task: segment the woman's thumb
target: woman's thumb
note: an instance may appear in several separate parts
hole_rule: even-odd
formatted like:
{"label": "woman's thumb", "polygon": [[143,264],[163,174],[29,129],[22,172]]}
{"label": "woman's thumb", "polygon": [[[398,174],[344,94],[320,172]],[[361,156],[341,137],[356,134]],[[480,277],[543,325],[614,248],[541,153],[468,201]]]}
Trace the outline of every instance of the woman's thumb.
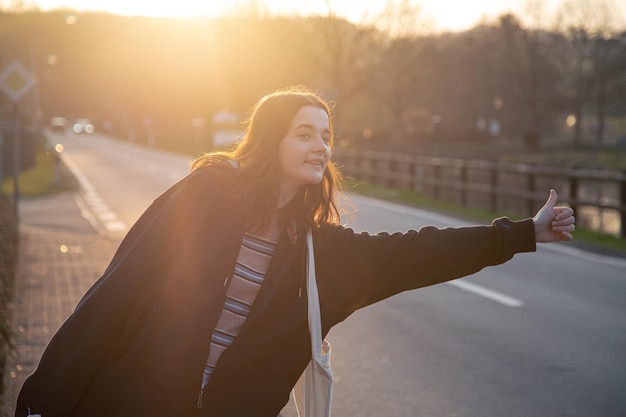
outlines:
{"label": "woman's thumb", "polygon": [[556,192],[554,189],[550,189],[550,192],[549,197],[545,204],[545,207],[550,208],[554,208],[558,200],[558,197]]}

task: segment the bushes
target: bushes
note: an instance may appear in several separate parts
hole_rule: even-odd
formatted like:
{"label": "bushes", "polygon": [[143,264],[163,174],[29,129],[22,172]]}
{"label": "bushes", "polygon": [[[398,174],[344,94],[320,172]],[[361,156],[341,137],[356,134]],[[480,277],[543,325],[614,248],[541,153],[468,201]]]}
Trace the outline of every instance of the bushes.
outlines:
{"label": "bushes", "polygon": [[12,333],[10,303],[13,297],[14,289],[14,281],[17,257],[18,232],[17,227],[17,219],[15,215],[14,206],[10,199],[0,191],[0,396],[4,390],[3,382],[6,360],[12,344]]}

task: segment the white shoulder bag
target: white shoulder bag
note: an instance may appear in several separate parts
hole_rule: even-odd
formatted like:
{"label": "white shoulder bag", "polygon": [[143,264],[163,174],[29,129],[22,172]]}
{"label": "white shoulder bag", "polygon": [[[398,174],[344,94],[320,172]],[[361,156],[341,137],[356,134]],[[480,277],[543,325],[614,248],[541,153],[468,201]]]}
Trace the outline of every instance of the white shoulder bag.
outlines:
{"label": "white shoulder bag", "polygon": [[307,233],[307,283],[308,305],[308,324],[311,337],[312,359],[293,389],[293,395],[299,417],[330,417],[332,396],[333,376],[330,364],[331,346],[327,341],[322,339],[320,308],[316,278],[313,243],[311,229]]}

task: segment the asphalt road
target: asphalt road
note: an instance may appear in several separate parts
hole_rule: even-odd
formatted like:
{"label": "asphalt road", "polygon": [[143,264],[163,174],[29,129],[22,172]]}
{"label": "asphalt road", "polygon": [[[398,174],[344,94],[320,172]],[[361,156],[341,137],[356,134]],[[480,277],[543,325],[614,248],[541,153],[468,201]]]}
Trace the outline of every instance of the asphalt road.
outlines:
{"label": "asphalt road", "polygon": [[[449,283],[401,294],[358,312],[330,332],[329,339],[333,347],[332,362],[336,379],[333,408],[333,416],[379,416],[538,417],[569,416],[626,417],[626,260],[598,255],[580,250],[569,244],[541,245],[536,253],[518,255],[507,264],[486,269],[475,275]],[[121,237],[154,198],[189,171],[190,158],[120,142],[97,134],[81,136],[69,135],[51,135],[51,142],[64,144],[64,160],[81,182],[82,191],[77,201],[84,214],[97,229],[115,238]],[[416,209],[357,196],[350,196],[358,212],[348,223],[356,229],[373,232],[415,229],[425,225],[443,227],[464,225],[463,221]]]}

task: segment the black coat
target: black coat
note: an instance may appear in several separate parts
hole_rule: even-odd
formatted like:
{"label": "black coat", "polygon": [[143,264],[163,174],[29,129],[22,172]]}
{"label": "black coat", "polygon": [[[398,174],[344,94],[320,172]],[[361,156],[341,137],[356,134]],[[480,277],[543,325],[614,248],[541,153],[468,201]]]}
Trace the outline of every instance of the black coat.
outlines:
{"label": "black coat", "polygon": [[[102,277],[94,284],[50,342],[35,372],[27,379],[19,395],[15,416],[26,417],[27,408],[46,417],[132,417],[239,416],[276,417],[288,399],[290,391],[311,357],[305,287],[305,264],[306,234],[301,232],[295,242],[283,232],[262,286],[245,325],[231,347],[223,353],[203,395],[203,408],[196,408],[204,365],[208,356],[211,334],[221,313],[226,294],[225,279],[232,275],[243,234],[243,212],[241,203],[227,197],[227,184],[210,168],[200,168],[169,189],[150,206],[126,236]],[[516,222],[498,218],[491,226],[441,229],[430,227],[404,233],[369,235],[338,226],[325,226],[313,232],[323,331],[323,335],[358,309],[403,291],[435,284],[476,272],[486,266],[504,262],[518,252],[536,250],[532,220]]]}

